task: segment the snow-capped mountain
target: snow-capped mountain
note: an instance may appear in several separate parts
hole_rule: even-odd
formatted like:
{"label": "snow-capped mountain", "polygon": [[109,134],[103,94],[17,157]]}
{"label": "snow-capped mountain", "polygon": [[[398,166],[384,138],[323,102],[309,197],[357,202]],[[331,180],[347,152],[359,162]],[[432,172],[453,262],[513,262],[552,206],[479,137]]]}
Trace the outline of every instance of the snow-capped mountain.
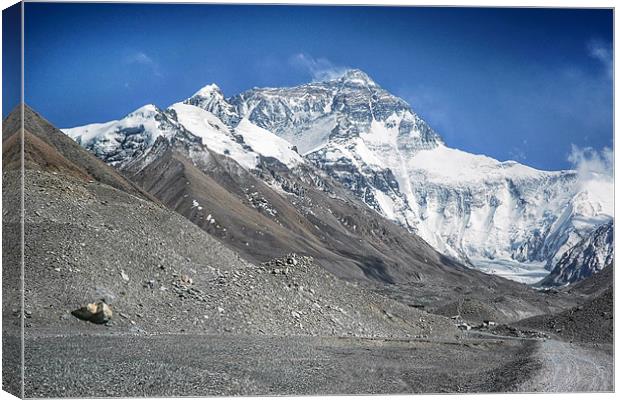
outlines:
{"label": "snow-capped mountain", "polygon": [[614,256],[613,251],[614,242],[613,233],[613,223],[611,221],[599,227],[563,254],[549,275],[539,283],[542,286],[559,286],[575,282],[599,272],[599,271],[613,263]]}
{"label": "snow-capped mountain", "polygon": [[613,217],[613,182],[603,179],[583,188],[575,171],[540,171],[512,161],[502,162],[484,156],[471,154],[447,147],[439,135],[411,109],[406,102],[384,90],[361,71],[351,70],[338,79],[290,88],[253,89],[230,99],[240,115],[290,141],[311,161],[337,179],[377,211],[416,232],[441,252],[465,260],[471,258],[505,258],[520,261],[544,261],[550,268],[565,251],[598,226]]}
{"label": "snow-capped mountain", "polygon": [[366,74],[358,70],[350,70],[339,78],[288,88],[255,88],[229,98],[215,85],[205,86],[188,99],[163,110],[148,105],[120,120],[64,130],[67,134],[110,164],[121,167],[147,152],[158,137],[170,138],[182,131],[196,138],[211,151],[231,158],[250,171],[264,158],[275,159],[291,170],[301,164],[318,167],[353,193],[371,208],[419,235],[442,253],[466,261],[480,259],[501,259],[545,263],[549,269],[571,248],[598,227],[613,218],[613,181],[604,177],[583,182],[576,171],[540,171],[512,161],[502,162],[485,156],[472,154],[448,147],[440,136],[401,99],[384,90]]}

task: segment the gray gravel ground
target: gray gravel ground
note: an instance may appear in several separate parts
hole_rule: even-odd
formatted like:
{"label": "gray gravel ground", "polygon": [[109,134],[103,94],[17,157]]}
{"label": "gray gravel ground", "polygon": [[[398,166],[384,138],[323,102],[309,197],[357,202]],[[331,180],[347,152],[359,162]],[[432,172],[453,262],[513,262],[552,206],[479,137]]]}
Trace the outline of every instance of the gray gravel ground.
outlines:
{"label": "gray gravel ground", "polygon": [[538,367],[528,359],[535,342],[493,340],[454,342],[404,341],[394,340],[324,337],[216,336],[198,335],[123,336],[105,336],[30,337],[26,342],[26,397],[166,396],[334,394],[481,392],[510,390],[530,376]]}

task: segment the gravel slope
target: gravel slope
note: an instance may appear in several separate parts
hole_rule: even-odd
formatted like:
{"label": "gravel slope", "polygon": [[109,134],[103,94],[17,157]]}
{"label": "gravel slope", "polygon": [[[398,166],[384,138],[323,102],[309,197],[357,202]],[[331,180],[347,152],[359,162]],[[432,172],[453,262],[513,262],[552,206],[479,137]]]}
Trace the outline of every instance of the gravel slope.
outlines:
{"label": "gravel slope", "polygon": [[[91,183],[65,176],[26,170],[26,196],[29,200],[26,206],[26,331],[27,335],[74,332],[99,333],[103,330],[123,332],[171,332],[220,333],[229,332],[267,334],[392,336],[455,336],[457,331],[448,319],[411,308],[335,277],[305,257],[289,257],[294,264],[287,264],[288,258],[261,266],[251,264],[181,216],[163,207],[96,182]],[[116,314],[110,326],[99,326],[77,320],[68,313],[86,303],[105,298]],[[184,283],[190,277],[192,284]]]}

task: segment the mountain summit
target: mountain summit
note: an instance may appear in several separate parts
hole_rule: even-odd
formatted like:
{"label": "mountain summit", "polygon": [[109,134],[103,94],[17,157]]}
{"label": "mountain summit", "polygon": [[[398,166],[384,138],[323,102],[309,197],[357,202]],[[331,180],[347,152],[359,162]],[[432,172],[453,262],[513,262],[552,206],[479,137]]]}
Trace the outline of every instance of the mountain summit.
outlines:
{"label": "mountain summit", "polygon": [[348,84],[364,86],[378,86],[366,73],[358,69],[349,69],[343,73],[341,77],[337,80]]}

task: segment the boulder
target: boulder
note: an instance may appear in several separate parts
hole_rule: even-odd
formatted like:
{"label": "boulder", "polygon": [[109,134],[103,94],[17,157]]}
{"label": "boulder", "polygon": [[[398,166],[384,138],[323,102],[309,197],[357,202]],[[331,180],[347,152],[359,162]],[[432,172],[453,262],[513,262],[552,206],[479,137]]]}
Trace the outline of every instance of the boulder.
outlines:
{"label": "boulder", "polygon": [[71,312],[72,315],[82,320],[88,321],[97,324],[105,324],[111,319],[113,314],[110,306],[103,301],[100,301],[95,303],[90,303],[78,309]]}

